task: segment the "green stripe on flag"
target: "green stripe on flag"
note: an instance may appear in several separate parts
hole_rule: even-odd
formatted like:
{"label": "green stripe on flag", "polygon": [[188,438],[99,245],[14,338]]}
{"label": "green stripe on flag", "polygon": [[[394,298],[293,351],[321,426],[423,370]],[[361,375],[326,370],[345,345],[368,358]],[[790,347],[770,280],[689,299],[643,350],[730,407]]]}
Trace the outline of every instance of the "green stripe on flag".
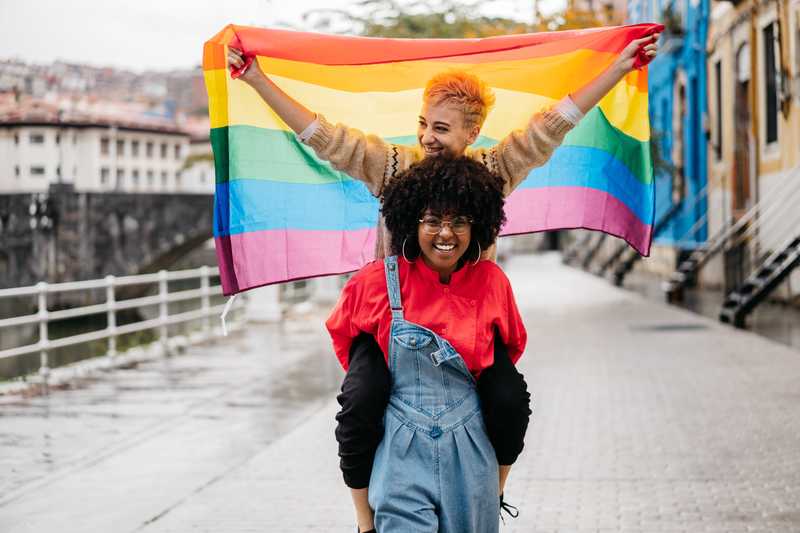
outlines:
{"label": "green stripe on flag", "polygon": [[[328,184],[352,179],[347,175],[334,169],[326,162],[319,159],[310,147],[296,141],[294,134],[285,131],[238,125],[211,129],[211,141],[215,157],[216,183],[223,183],[231,179],[256,179],[291,183]],[[607,152],[628,168],[636,179],[645,184],[653,182],[653,176],[649,142],[639,141],[627,135],[610,124],[599,108],[595,106],[565,138],[563,145],[595,148]],[[390,138],[389,142],[410,145],[416,144],[416,136],[409,135]],[[497,144],[495,140],[482,135],[472,147],[487,147]]]}
{"label": "green stripe on flag", "polygon": [[649,142],[640,141],[629,136],[612,125],[606,118],[599,107],[595,107],[587,113],[577,126],[565,136],[563,145],[570,146],[580,146],[596,148],[610,153],[619,161],[626,166],[637,179],[643,183],[647,184],[653,181],[652,163]]}

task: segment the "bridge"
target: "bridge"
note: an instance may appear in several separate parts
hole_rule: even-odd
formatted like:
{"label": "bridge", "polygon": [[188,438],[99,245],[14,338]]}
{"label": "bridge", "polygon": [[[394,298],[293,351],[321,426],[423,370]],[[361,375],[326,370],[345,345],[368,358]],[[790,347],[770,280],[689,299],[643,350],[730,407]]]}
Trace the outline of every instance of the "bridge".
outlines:
{"label": "bridge", "polygon": [[151,194],[78,192],[70,185],[53,184],[47,193],[0,195],[0,288],[31,285],[40,281],[59,282],[101,278],[107,275],[130,275],[153,272],[167,268],[178,259],[211,238],[213,219],[213,196],[198,194]]}
{"label": "bridge", "polygon": [[[594,276],[562,265],[557,255],[513,255],[505,265],[529,332],[528,350],[519,363],[533,393],[534,411],[524,451],[508,478],[507,499],[520,508],[520,516],[501,527],[501,531],[567,533],[689,531],[786,533],[800,531],[800,466],[798,462],[800,358],[795,350],[685,311],[643,299]],[[147,359],[81,377],[44,395],[0,395],[0,531],[11,533],[54,531],[163,533],[181,531],[353,532],[350,498],[340,478],[333,434],[336,393],[342,377],[322,324],[331,304],[297,308],[279,323],[248,322],[227,339],[213,338],[186,346],[183,355]]]}

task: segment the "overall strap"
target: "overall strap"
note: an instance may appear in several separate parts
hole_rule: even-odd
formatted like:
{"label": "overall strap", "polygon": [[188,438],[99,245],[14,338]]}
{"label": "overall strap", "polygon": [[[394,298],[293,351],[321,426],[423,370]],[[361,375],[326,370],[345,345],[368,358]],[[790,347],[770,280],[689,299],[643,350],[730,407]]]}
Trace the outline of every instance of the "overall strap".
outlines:
{"label": "overall strap", "polygon": [[403,320],[403,312],[400,289],[399,276],[399,266],[397,260],[397,256],[389,256],[384,259],[384,263],[389,301],[393,320]]}
{"label": "overall strap", "polygon": [[440,344],[440,348],[430,354],[430,358],[434,366],[438,367],[444,362],[452,359],[461,358],[460,354],[446,341]]}

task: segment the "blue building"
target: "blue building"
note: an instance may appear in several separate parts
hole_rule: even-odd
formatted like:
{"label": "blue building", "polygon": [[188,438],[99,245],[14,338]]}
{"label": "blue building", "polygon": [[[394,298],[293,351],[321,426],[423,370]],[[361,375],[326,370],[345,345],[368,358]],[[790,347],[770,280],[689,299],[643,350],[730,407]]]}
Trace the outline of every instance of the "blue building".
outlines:
{"label": "blue building", "polygon": [[656,222],[676,204],[681,204],[653,240],[658,245],[675,247],[680,250],[691,249],[707,239],[707,140],[704,123],[707,112],[706,42],[709,18],[709,0],[629,0],[627,5],[628,23],[659,22],[667,27],[659,42],[659,54],[649,67],[649,100],[652,135],[651,142],[656,144],[661,157],[668,165],[656,165]]}

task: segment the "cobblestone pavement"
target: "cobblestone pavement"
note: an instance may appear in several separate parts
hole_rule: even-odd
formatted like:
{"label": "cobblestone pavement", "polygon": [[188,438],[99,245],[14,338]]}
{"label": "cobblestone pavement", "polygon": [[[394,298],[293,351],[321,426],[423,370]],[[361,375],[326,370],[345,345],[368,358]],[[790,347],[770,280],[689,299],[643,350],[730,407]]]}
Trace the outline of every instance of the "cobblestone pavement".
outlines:
{"label": "cobblestone pavement", "polygon": [[[530,344],[520,364],[534,396],[534,415],[524,451],[509,480],[506,498],[522,512],[500,530],[519,533],[626,532],[800,532],[800,352],[685,311],[650,302],[587,274],[561,266],[556,255],[516,256],[506,265],[528,327]],[[0,531],[7,532],[317,532],[352,532],[353,524],[348,495],[339,478],[333,432],[334,397],[341,372],[336,368],[318,317],[277,327],[257,326],[233,340],[192,348],[187,355],[114,374],[44,398],[0,402]]]}

